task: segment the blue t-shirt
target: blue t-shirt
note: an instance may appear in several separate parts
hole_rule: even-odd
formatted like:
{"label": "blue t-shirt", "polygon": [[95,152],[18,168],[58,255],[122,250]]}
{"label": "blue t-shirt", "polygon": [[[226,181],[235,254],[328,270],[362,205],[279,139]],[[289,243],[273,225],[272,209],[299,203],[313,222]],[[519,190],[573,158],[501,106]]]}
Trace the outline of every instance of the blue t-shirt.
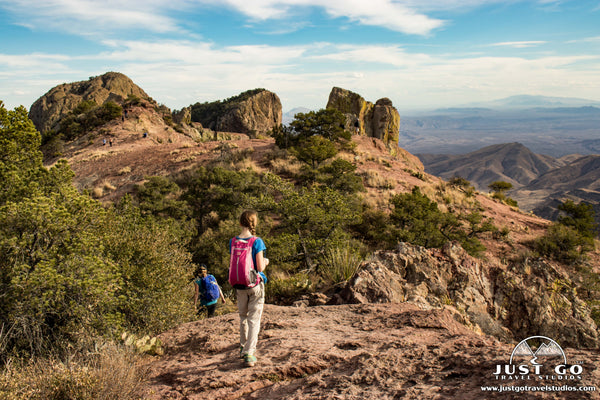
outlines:
{"label": "blue t-shirt", "polygon": [[[256,238],[253,244],[252,251],[254,269],[257,269],[256,262],[256,256],[258,253],[262,251],[266,251],[266,247],[264,242],[260,237],[256,237]],[[240,236],[236,236],[236,239],[241,240],[248,240],[252,237],[242,238],[238,237]],[[231,255],[231,245],[232,239],[230,239],[229,244],[229,251]],[[264,257],[264,252],[263,255]]]}

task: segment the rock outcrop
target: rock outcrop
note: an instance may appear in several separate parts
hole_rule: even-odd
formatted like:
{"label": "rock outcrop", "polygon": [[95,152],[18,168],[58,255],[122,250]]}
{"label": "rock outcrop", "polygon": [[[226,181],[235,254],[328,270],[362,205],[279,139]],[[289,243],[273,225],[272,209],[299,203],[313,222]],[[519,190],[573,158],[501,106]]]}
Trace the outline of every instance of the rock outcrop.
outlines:
{"label": "rock outcrop", "polygon": [[83,101],[94,101],[98,106],[110,100],[120,104],[131,95],[139,98],[149,100],[154,103],[144,91],[125,75],[117,72],[108,72],[101,76],[93,77],[86,81],[62,84],[53,88],[35,102],[30,108],[29,116],[39,131],[43,132],[55,128],[60,119],[74,109]]}
{"label": "rock outcrop", "polygon": [[327,109],[334,109],[338,110],[346,115],[346,129],[358,134],[380,139],[390,146],[396,147],[398,143],[400,124],[400,115],[393,105],[391,100],[387,98],[380,99],[374,104],[366,100],[358,94],[335,86],[331,91],[327,105]]}
{"label": "rock outcrop", "polygon": [[396,252],[382,251],[375,253],[374,259],[363,264],[361,269],[338,294],[332,297],[329,304],[358,303],[387,303],[408,302],[416,304],[425,309],[455,307],[466,325],[498,338],[503,341],[520,340],[531,335],[545,335],[567,345],[577,347],[597,348],[600,343],[597,326],[592,318],[589,306],[578,297],[575,285],[568,275],[543,259],[516,262],[506,267],[490,265],[471,257],[458,245],[448,244],[441,250],[424,248],[400,242]]}
{"label": "rock outcrop", "polygon": [[211,103],[197,104],[191,106],[191,121],[199,122],[205,127],[216,131],[242,133],[247,134],[264,133],[281,124],[282,118],[282,107],[279,97],[274,93],[264,89],[255,89],[225,100]]}

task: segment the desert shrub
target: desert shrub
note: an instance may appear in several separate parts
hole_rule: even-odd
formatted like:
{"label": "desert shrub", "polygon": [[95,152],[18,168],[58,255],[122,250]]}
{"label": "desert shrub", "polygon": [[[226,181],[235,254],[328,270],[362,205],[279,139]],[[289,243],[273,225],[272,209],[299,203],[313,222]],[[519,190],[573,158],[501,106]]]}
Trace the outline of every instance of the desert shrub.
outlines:
{"label": "desert shrub", "polygon": [[336,158],[330,163],[319,168],[318,173],[318,180],[328,186],[343,193],[350,194],[365,190],[361,177],[356,174],[356,166],[347,160]]}
{"label": "desert shrub", "polygon": [[468,188],[472,186],[471,182],[464,178],[459,176],[455,176],[449,180],[448,183],[450,185],[456,187]]}
{"label": "desert shrub", "polygon": [[448,184],[453,187],[458,188],[463,191],[468,196],[466,197],[470,197],[474,194],[475,190],[476,189],[472,186],[471,182],[466,179],[459,176],[455,176],[448,181]]}
{"label": "desert shrub", "polygon": [[319,268],[319,273],[325,280],[327,282],[335,284],[341,282],[347,281],[359,270],[360,264],[363,260],[356,248],[347,244],[344,246],[328,249],[323,256],[323,261]]}
{"label": "desert shrub", "polygon": [[13,347],[37,352],[61,340],[76,340],[82,329],[88,330],[85,334],[105,333],[122,323],[118,310],[117,290],[122,285],[117,268],[113,261],[92,250],[103,248],[102,240],[95,232],[105,212],[100,206],[84,196],[66,193],[59,195],[34,197],[18,203],[9,203],[0,210],[0,220],[3,226],[0,232],[0,250],[4,256],[2,262],[2,292],[0,320],[12,328],[10,340]]}
{"label": "desert shrub", "polygon": [[458,241],[467,252],[474,256],[479,256],[485,249],[477,237],[486,232],[493,232],[498,229],[492,224],[491,219],[484,219],[480,213],[476,212],[465,214],[457,214],[441,211],[436,203],[423,194],[418,187],[414,187],[411,193],[400,194],[393,197],[391,203],[393,207],[390,217],[393,226],[387,230],[388,234],[387,241],[403,241],[430,248],[439,247],[450,241]]}
{"label": "desert shrub", "polygon": [[191,210],[188,204],[184,201],[179,200],[181,190],[177,184],[172,180],[168,178],[160,176],[149,177],[143,185],[138,185],[135,187],[136,195],[141,210],[145,213],[149,213],[156,216],[169,217],[180,219],[191,216]]}
{"label": "desert shrub", "polygon": [[503,181],[496,181],[488,185],[488,186],[493,192],[502,193],[512,189],[513,185],[511,183]]}
{"label": "desert shrub", "polygon": [[300,160],[315,168],[324,161],[336,155],[338,151],[335,145],[332,141],[321,136],[311,136],[299,142],[293,149],[292,153]]}
{"label": "desert shrub", "polygon": [[128,96],[124,103],[125,106],[136,106],[141,104],[142,103],[142,99],[139,97],[133,94],[128,94]]}
{"label": "desert shrub", "polygon": [[361,214],[361,218],[358,223],[351,225],[350,229],[352,229],[353,237],[368,245],[373,249],[391,249],[396,245],[396,241],[390,238],[396,235],[396,229],[392,223],[389,214],[373,207],[368,207],[364,206]]}
{"label": "desert shrub", "polygon": [[[576,204],[571,200],[567,200],[556,208],[564,214],[557,218],[557,222],[562,225],[572,228],[585,238],[594,238],[598,233],[598,225],[595,221],[595,213],[592,205],[583,202]],[[589,244],[593,245],[592,240]]]}
{"label": "desert shrub", "polygon": [[274,210],[279,218],[279,223],[271,233],[287,240],[276,243],[281,246],[279,250],[282,258],[280,262],[298,262],[310,269],[314,269],[317,264],[317,259],[325,253],[326,249],[340,246],[349,241],[350,237],[348,226],[355,223],[360,219],[359,206],[352,198],[348,197],[333,189],[321,186],[315,186],[298,190],[286,189],[279,185],[281,200],[275,205]]}
{"label": "desert shrub", "polygon": [[[222,220],[226,219],[236,214],[240,208],[248,204],[249,198],[265,196],[265,186],[262,182],[259,174],[252,170],[236,171],[232,169],[219,166],[207,166],[181,175],[174,180],[183,189],[182,200],[186,201],[192,209],[192,215],[197,221],[202,222],[204,217],[215,211]],[[200,229],[200,233],[210,227],[215,227],[202,225]],[[262,210],[264,206],[257,209]]]}
{"label": "desert shrub", "polygon": [[313,282],[308,274],[304,272],[300,272],[292,275],[276,275],[271,278],[266,286],[266,301],[270,303],[283,304],[287,304],[307,293],[311,292],[313,289]]}
{"label": "desert shrub", "polygon": [[0,325],[2,329],[1,345],[7,351],[0,353],[0,362],[4,362],[9,355],[42,354],[57,348],[66,348],[77,343],[87,343],[95,337],[117,335],[123,329],[153,332],[160,331],[190,318],[192,313],[187,282],[190,267],[190,255],[184,247],[189,239],[189,227],[168,219],[158,219],[151,215],[143,216],[141,210],[125,200],[115,207],[105,208],[86,194],[79,193],[72,184],[73,173],[65,161],[60,161],[50,169],[43,167],[39,150],[40,135],[34,128],[24,109],[7,112],[0,106],[3,161],[0,175],[8,184],[0,196],[0,283]]}
{"label": "desert shrub", "polygon": [[518,207],[518,202],[510,197],[506,196],[506,191],[507,191],[513,188],[513,186],[511,183],[503,181],[495,181],[487,186],[493,191],[492,198],[496,199],[510,206],[514,207]]}
{"label": "desert shrub", "polygon": [[518,202],[515,200],[509,197],[503,192],[495,192],[492,194],[492,198],[500,201],[501,202],[513,207],[518,207]]}
{"label": "desert shrub", "polygon": [[533,247],[540,255],[544,256],[568,263],[573,263],[579,260],[588,251],[592,249],[593,243],[573,229],[567,226],[560,224],[552,224],[548,229],[545,235],[536,239],[533,243]]}
{"label": "desert shrub", "polygon": [[190,224],[143,214],[139,208],[134,206],[130,198],[126,197],[111,210],[101,232],[105,251],[118,267],[118,272],[123,286],[118,289],[117,297],[120,301],[118,311],[125,321],[124,326],[129,332],[142,332],[156,334],[180,323],[189,320],[193,317],[193,308],[189,301],[189,280],[194,269],[191,255],[186,246],[189,242],[194,231]]}
{"label": "desert shrub", "polygon": [[597,225],[595,222],[594,211],[591,205],[583,203],[577,205],[570,200],[566,201],[557,207],[564,214],[559,217],[555,223],[551,224],[546,233],[532,242],[532,246],[540,255],[552,258],[567,263],[574,263],[581,260],[585,253],[594,250],[595,247],[594,238],[597,232]]}
{"label": "desert shrub", "polygon": [[0,209],[0,250],[4,256],[1,261],[2,277],[0,285],[4,295],[1,299],[0,321],[11,329],[8,339],[10,349],[38,354],[56,346],[84,340],[89,337],[116,336],[123,329],[139,331],[157,332],[188,319],[191,315],[188,300],[189,289],[185,287],[191,266],[189,254],[185,251],[186,233],[183,228],[167,220],[161,221],[142,216],[140,210],[125,202],[114,209],[104,209],[99,203],[84,195],[80,195],[73,188],[48,196],[40,196],[7,205]]}
{"label": "desert shrub", "polygon": [[94,101],[83,101],[74,109],[59,120],[58,128],[54,131],[44,132],[44,144],[51,142],[56,135],[67,141],[73,140],[89,132],[89,131],[121,116],[123,111],[122,107],[113,101],[108,101],[98,107]]}
{"label": "desert shrub", "polygon": [[432,201],[420,191],[419,187],[414,187],[411,193],[400,194],[393,197],[391,201],[393,208],[391,215],[391,220],[398,229],[396,236],[396,240],[403,241],[426,247],[440,247],[450,239],[452,232],[458,228],[459,222],[455,216],[441,212],[438,208],[437,203]]}

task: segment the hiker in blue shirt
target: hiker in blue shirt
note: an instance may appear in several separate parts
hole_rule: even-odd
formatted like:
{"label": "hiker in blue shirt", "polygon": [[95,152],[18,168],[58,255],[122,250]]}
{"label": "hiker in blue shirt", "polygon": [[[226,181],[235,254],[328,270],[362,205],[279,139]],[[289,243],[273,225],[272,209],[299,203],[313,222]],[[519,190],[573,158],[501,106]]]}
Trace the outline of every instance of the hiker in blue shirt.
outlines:
{"label": "hiker in blue shirt", "polygon": [[[252,368],[258,360],[255,355],[265,298],[265,290],[266,276],[264,272],[269,261],[264,255],[266,247],[262,239],[256,236],[256,227],[258,223],[258,217],[256,212],[251,210],[245,210],[240,217],[241,233],[229,241],[230,259],[230,269],[229,282],[236,290],[240,323],[240,356],[244,358],[245,365]],[[236,250],[245,248],[246,262],[242,261]],[[241,264],[248,273],[239,274]],[[240,242],[246,244],[238,248]],[[244,286],[239,282],[246,280]],[[248,252],[251,245],[251,253]],[[251,260],[247,257],[251,256]]]}
{"label": "hiker in blue shirt", "polygon": [[218,302],[218,299],[221,298],[222,302],[225,303],[225,299],[221,290],[216,280],[213,275],[208,274],[206,265],[201,264],[195,275],[194,284],[195,288],[194,305],[196,308],[200,298],[200,304],[207,309],[208,315],[209,318],[213,316]]}

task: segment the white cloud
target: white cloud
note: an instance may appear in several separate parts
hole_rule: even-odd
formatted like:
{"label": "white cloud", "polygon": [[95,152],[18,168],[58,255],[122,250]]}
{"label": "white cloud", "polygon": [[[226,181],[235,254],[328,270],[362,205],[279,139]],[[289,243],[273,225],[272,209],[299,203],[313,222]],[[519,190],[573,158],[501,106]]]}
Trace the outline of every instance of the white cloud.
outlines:
{"label": "white cloud", "polygon": [[111,70],[124,73],[156,100],[172,108],[180,108],[196,102],[222,99],[256,87],[264,87],[280,95],[285,110],[300,106],[315,108],[325,107],[331,86],[340,86],[357,92],[372,101],[388,96],[399,109],[453,105],[482,100],[490,100],[516,94],[536,94],[590,98],[595,99],[600,91],[600,57],[596,55],[517,57],[430,55],[391,45],[361,45],[322,43],[293,46],[271,46],[265,45],[220,47],[212,43],[163,41],[152,42],[136,41],[111,41],[106,52],[87,56],[70,57],[50,54],[35,54],[20,56],[0,54],[0,86],[7,95],[22,90],[27,96],[4,98],[6,105],[16,103],[29,105],[57,84],[87,79],[91,75],[98,75]]}
{"label": "white cloud", "polygon": [[279,19],[289,17],[297,7],[318,7],[323,9],[331,16],[335,18],[343,17],[355,22],[366,25],[379,26],[392,30],[411,34],[426,35],[443,25],[443,21],[422,14],[407,6],[402,2],[390,0],[372,0],[368,1],[358,0],[217,0],[199,0],[213,3],[226,4],[240,12],[256,20]]}
{"label": "white cloud", "polygon": [[33,28],[37,26],[50,26],[54,28],[83,35],[101,32],[108,34],[112,31],[125,29],[132,30],[138,29],[161,33],[181,30],[180,22],[168,16],[172,10],[188,10],[200,7],[229,7],[256,21],[287,19],[294,16],[296,10],[309,7],[318,7],[334,18],[342,17],[361,24],[381,27],[410,34],[426,35],[443,25],[443,21],[429,17],[402,2],[391,0],[194,0],[156,0],[150,1],[134,0],[130,1],[112,0],[97,1],[93,0],[0,0],[0,5],[18,15],[22,18],[22,24]]}
{"label": "white cloud", "polygon": [[12,12],[21,19],[20,24],[36,30],[41,27],[50,27],[54,29],[84,36],[104,32],[108,33],[125,30],[146,30],[161,33],[179,30],[176,21],[162,14],[169,8],[180,6],[180,0],[164,1],[144,1],[136,0],[132,1],[110,0],[97,1],[89,0],[0,0],[0,6]]}
{"label": "white cloud", "polygon": [[513,41],[511,42],[501,42],[492,44],[492,46],[500,46],[516,48],[524,48],[533,47],[545,44],[548,42],[544,41]]}

